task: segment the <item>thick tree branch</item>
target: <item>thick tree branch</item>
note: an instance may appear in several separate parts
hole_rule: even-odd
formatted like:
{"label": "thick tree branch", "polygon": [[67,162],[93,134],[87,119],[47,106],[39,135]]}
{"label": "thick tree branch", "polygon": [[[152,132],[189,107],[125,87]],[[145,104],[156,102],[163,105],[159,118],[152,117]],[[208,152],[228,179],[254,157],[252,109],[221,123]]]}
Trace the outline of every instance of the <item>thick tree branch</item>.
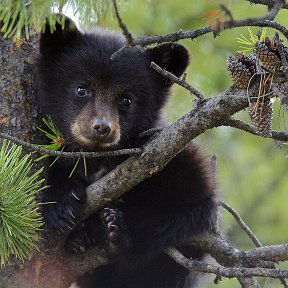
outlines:
{"label": "thick tree branch", "polygon": [[[165,128],[156,136],[143,147],[143,154],[131,157],[95,183],[91,184],[87,189],[87,207],[84,218],[94,213],[100,208],[121,195],[126,191],[145,179],[160,171],[168,162],[188,144],[191,140],[207,130],[222,125],[223,120],[229,118],[230,116],[246,107],[248,103],[245,91],[233,88],[213,98],[203,102],[190,112],[181,117],[179,120],[169,127]],[[238,95],[243,97],[236,97],[233,95]]]}

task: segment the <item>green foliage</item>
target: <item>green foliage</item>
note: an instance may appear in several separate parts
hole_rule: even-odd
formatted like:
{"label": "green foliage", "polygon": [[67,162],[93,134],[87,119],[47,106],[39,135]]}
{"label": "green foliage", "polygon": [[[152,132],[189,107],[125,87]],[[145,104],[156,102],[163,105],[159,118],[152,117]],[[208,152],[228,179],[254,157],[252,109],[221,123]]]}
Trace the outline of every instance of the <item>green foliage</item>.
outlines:
{"label": "green foliage", "polygon": [[[15,39],[19,39],[24,31],[25,38],[29,38],[31,30],[40,31],[44,26],[45,20],[51,12],[51,8],[54,2],[53,0],[39,0],[33,1],[11,0],[2,0],[0,8],[0,20],[2,23],[1,28],[1,32],[4,33],[4,37],[12,37]],[[49,22],[56,22],[56,17],[54,16],[49,16]]]}
{"label": "green foliage", "polygon": [[[55,125],[52,120],[51,117],[46,118],[48,119],[42,118],[43,123],[45,124],[49,131],[46,130],[42,128],[38,127],[36,128],[44,134],[44,136],[51,140],[52,141],[48,144],[38,145],[44,148],[52,151],[56,151],[63,150],[65,146],[65,141],[63,136],[56,126]],[[35,161],[40,161],[50,156],[48,154],[44,154],[44,155],[36,159]]]}
{"label": "green foliage", "polygon": [[[49,131],[39,127],[37,127],[44,135],[46,137],[52,141],[48,144],[38,145],[46,149],[53,151],[59,151],[59,150],[63,151],[65,147],[65,140],[63,136],[51,119],[51,117],[46,118],[48,119],[43,118],[42,120],[44,124],[45,124]],[[74,166],[73,167],[69,176],[70,179],[71,177],[75,171],[79,163],[80,159],[80,158],[81,157],[77,158]],[[84,174],[86,177],[87,173],[87,170],[86,161],[85,157],[83,157],[83,164]],[[44,155],[36,159],[35,161],[40,161],[50,156],[48,154],[44,154]],[[56,157],[54,161],[51,163],[50,167],[57,161],[59,157]]]}
{"label": "green foliage", "polygon": [[267,30],[266,28],[263,28],[261,31],[260,37],[259,37],[253,33],[253,32],[248,26],[249,37],[250,38],[248,38],[242,34],[241,33],[240,37],[237,37],[237,41],[241,46],[240,47],[243,52],[251,53],[253,52],[253,48],[256,42],[258,41],[262,42],[265,38]]}
{"label": "green foliage", "polygon": [[[98,22],[99,18],[102,17],[112,17],[114,11],[113,10],[112,0],[91,1],[75,0],[69,0],[68,2],[67,0],[66,8],[68,7],[72,9],[74,15],[80,16],[83,27],[88,27]],[[65,13],[65,9],[63,9],[64,14]],[[122,1],[117,1],[118,3]]]}
{"label": "green foliage", "polygon": [[39,180],[42,169],[31,175],[31,170],[33,163],[29,155],[21,156],[22,150],[22,146],[11,145],[4,139],[0,153],[0,267],[5,265],[8,261],[10,256],[13,255],[22,260],[30,256],[32,250],[37,249],[36,243],[39,239],[38,232],[43,224],[39,209],[39,203],[36,202],[35,197],[37,193],[46,187],[41,187],[44,180]]}
{"label": "green foliage", "polygon": [[65,13],[67,7],[72,8],[74,16],[76,14],[81,15],[81,19],[82,23],[86,24],[93,22],[97,22],[99,15],[110,13],[112,5],[110,0],[102,1],[80,0],[35,0],[31,1],[19,0],[1,0],[0,11],[0,24],[1,32],[4,33],[4,37],[12,37],[16,40],[20,38],[24,34],[27,39],[28,39],[31,33],[44,31],[44,29],[47,18],[53,32],[56,22],[60,22],[60,24],[64,24],[53,12],[61,12]]}

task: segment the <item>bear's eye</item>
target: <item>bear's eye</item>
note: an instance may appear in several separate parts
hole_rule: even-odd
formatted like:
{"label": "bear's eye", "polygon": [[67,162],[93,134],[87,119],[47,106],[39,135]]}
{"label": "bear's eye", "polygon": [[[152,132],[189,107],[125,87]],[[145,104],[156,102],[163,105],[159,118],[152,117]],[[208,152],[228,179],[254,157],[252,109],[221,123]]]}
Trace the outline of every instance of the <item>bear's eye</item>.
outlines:
{"label": "bear's eye", "polygon": [[118,101],[119,104],[127,107],[131,106],[132,102],[132,101],[131,97],[125,96],[123,97],[121,97]]}
{"label": "bear's eye", "polygon": [[89,94],[88,89],[84,86],[81,85],[77,87],[76,90],[76,95],[79,97],[84,97],[89,96]]}

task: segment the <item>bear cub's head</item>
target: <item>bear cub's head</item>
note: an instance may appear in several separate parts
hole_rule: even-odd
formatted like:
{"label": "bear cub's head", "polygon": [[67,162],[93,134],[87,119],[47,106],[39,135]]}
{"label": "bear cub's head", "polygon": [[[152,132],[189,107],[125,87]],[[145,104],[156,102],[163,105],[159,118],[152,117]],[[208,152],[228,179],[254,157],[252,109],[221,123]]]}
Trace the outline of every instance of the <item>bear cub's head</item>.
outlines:
{"label": "bear cub's head", "polygon": [[160,115],[160,111],[166,101],[172,82],[155,72],[149,65],[152,61],[177,76],[181,75],[188,65],[189,57],[187,49],[180,44],[172,43],[167,43],[150,48],[144,49],[137,47],[126,49],[111,61],[111,55],[127,44],[123,36],[104,30],[99,30],[83,33],[78,30],[72,20],[65,18],[65,27],[63,30],[61,25],[56,23],[56,29],[52,34],[48,24],[40,39],[40,54],[37,61],[38,71],[38,88],[42,113],[51,116],[53,121],[65,138],[66,143],[74,147],[90,150],[96,150],[128,147],[133,145],[132,139],[139,133],[155,126]]}

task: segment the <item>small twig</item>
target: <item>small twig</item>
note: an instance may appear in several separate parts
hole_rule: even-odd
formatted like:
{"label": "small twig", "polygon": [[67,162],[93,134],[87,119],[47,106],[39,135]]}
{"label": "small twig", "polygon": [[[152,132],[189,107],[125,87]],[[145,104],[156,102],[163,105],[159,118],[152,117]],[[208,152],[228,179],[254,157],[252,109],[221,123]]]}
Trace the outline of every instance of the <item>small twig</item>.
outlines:
{"label": "small twig", "polygon": [[135,46],[132,34],[129,32],[120,15],[119,12],[116,2],[116,0],[111,0],[113,1],[113,5],[115,10],[115,12],[119,25],[122,30],[123,34],[125,37],[127,41],[128,46],[133,47],[131,46]]}
{"label": "small twig", "polygon": [[161,132],[163,129],[163,127],[154,127],[156,128],[152,128],[140,133],[139,135],[138,133],[138,137],[142,138],[143,137],[149,136],[154,134],[157,133]]}
{"label": "small twig", "polygon": [[286,279],[282,278],[279,278],[279,279],[281,283],[284,287],[284,288],[288,288],[288,285]]}
{"label": "small twig", "polygon": [[184,72],[182,78],[183,81],[186,81],[187,73],[188,72]]}
{"label": "small twig", "polygon": [[189,84],[185,81],[175,76],[175,75],[168,71],[163,69],[155,63],[153,62],[152,61],[150,66],[160,74],[164,76],[165,77],[169,78],[172,82],[176,83],[181,86],[188,90],[192,94],[193,94],[198,98],[201,100],[203,100],[205,99],[204,95],[203,95]]}
{"label": "small twig", "polygon": [[[232,118],[225,120],[225,124],[224,122],[223,125],[228,126],[242,130],[251,134],[259,136],[256,130],[255,131],[255,127],[241,120],[237,120]],[[288,141],[288,133],[286,132],[272,131],[271,130],[272,136],[271,138],[275,140],[286,142]]]}
{"label": "small twig", "polygon": [[230,29],[238,27],[252,26],[259,27],[268,27],[273,28],[279,31],[288,39],[288,29],[284,26],[276,22],[269,20],[258,18],[245,18],[247,19],[243,19],[235,21],[227,21],[223,23],[223,30]]}
{"label": "small twig", "polygon": [[259,239],[254,235],[252,231],[248,226],[242,219],[240,215],[231,207],[225,203],[220,201],[218,205],[224,208],[231,213],[237,222],[240,226],[245,232],[253,242],[256,246],[257,247],[261,247],[262,245]]}
{"label": "small twig", "polygon": [[116,60],[115,59],[123,54],[126,50],[130,48],[129,46],[124,46],[110,56],[111,61],[112,60]]}
{"label": "small twig", "polygon": [[[40,153],[46,154],[51,156],[69,158],[75,158],[84,157],[88,158],[105,157],[124,155],[137,155],[143,152],[141,148],[122,149],[113,151],[97,152],[82,152],[84,151],[76,152],[71,152],[55,151],[44,148],[38,145],[32,144],[25,141],[17,138],[8,134],[2,133],[0,131],[0,138],[5,138],[15,143],[23,146],[33,151]],[[138,134],[138,138],[146,137],[162,131],[164,127],[155,127],[142,132]]]}
{"label": "small twig", "polygon": [[219,6],[225,13],[230,19],[232,21],[234,21],[231,11],[223,4],[219,4]]}
{"label": "small twig", "polygon": [[109,157],[123,155],[137,155],[142,153],[143,152],[141,148],[124,149],[112,151],[98,152],[69,152],[53,151],[42,147],[37,145],[35,145],[19,139],[10,135],[4,133],[0,133],[0,138],[5,138],[15,143],[23,146],[30,150],[41,153],[50,155],[51,156],[61,157],[68,158],[76,158],[83,157],[88,158],[105,157]]}

